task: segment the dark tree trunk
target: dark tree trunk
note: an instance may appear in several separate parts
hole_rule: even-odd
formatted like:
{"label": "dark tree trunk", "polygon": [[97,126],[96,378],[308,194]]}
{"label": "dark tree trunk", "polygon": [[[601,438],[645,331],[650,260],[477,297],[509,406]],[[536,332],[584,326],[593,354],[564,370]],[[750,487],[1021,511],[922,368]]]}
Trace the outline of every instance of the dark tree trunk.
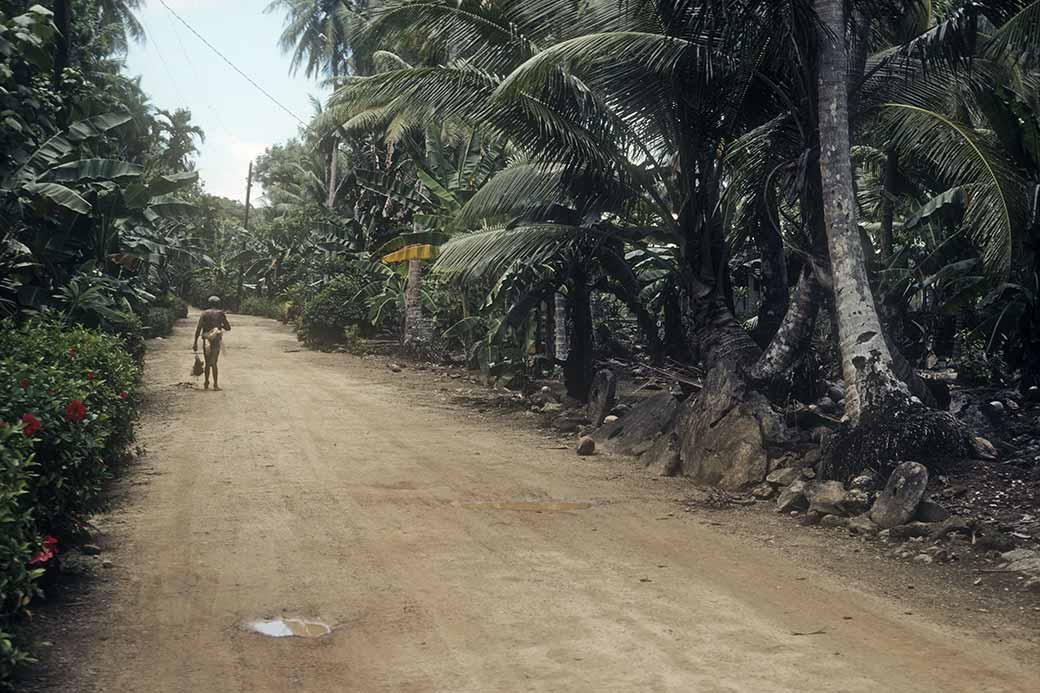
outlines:
{"label": "dark tree trunk", "polygon": [[53,76],[55,87],[60,85],[62,72],[69,65],[72,19],[71,0],[54,0],[54,23],[59,33],[56,38],[54,55]]}
{"label": "dark tree trunk", "polygon": [[564,367],[564,380],[568,395],[582,402],[586,402],[590,391],[594,374],[593,370],[593,322],[591,308],[591,293],[589,288],[587,272],[583,267],[577,266],[572,269],[568,306],[570,315],[569,348]]}
{"label": "dark tree trunk", "polygon": [[766,348],[780,327],[788,309],[789,293],[788,276],[783,241],[768,207],[762,203],[754,228],[754,236],[761,258],[762,290],[762,299],[752,337],[760,347]]}
{"label": "dark tree trunk", "polygon": [[682,320],[682,309],[678,293],[674,288],[670,288],[665,291],[663,299],[663,319],[664,347],[666,355],[680,362],[688,362],[692,360],[691,350],[687,340]]}
{"label": "dark tree trunk", "polygon": [[738,371],[747,371],[762,357],[762,351],[735,317],[723,297],[717,294],[713,294],[702,299],[691,300],[689,317],[689,324],[694,326],[693,341],[706,372],[720,365]]}

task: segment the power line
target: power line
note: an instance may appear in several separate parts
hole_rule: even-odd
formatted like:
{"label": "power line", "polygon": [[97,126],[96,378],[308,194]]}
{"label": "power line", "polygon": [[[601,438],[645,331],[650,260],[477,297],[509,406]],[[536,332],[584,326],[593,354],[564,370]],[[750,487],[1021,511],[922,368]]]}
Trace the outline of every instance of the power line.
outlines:
{"label": "power line", "polygon": [[200,72],[192,59],[181,38],[172,17],[167,15],[171,30],[184,56],[186,62],[191,68],[200,87],[206,108],[211,112],[219,127],[223,130],[226,135],[231,136],[231,133],[225,124],[219,113],[213,106],[210,100]]}
{"label": "power line", "polygon": [[170,81],[182,102],[186,102],[185,96],[173,74],[165,58],[163,53],[153,35],[149,43],[153,47],[154,47],[162,65]]}
{"label": "power line", "polygon": [[193,34],[216,54],[234,70],[238,73],[271,101],[288,114],[303,126],[307,128],[308,124],[280,102],[242,70],[240,69],[220,51],[207,40],[163,0],[158,0],[164,7]]}

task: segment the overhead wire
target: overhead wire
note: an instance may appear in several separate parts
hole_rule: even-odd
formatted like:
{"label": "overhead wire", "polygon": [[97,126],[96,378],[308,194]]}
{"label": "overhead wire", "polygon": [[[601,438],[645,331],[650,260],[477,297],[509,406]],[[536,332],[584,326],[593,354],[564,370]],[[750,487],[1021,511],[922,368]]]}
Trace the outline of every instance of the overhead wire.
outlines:
{"label": "overhead wire", "polygon": [[158,0],[162,5],[182,24],[204,44],[241,76],[272,102],[306,128],[309,124],[279,101],[258,83],[236,65],[211,43],[172,8],[167,4],[166,0]]}
{"label": "overhead wire", "polygon": [[[170,24],[171,30],[184,56],[185,60],[191,68],[197,81],[196,83],[201,86],[205,84],[200,71],[192,59],[176,28],[176,25],[171,15],[167,13],[167,18]],[[232,137],[230,130],[226,125],[219,113],[214,107],[209,97],[208,91],[203,87],[203,101],[206,107],[213,116],[221,130],[229,137]]]}
{"label": "overhead wire", "polygon": [[170,81],[180,100],[185,103],[187,102],[184,93],[181,89],[158,43],[155,39],[155,35],[149,31],[143,20],[141,20],[142,26],[144,26],[147,34],[152,38],[147,43],[154,47],[162,65]]}

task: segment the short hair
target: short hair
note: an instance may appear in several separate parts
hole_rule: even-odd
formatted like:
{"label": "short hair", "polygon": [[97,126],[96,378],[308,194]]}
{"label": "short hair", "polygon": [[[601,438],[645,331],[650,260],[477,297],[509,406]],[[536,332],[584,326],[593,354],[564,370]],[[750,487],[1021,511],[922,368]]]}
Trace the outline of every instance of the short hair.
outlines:
{"label": "short hair", "polygon": [[220,296],[213,295],[208,298],[208,303],[215,306],[220,305],[221,301]]}

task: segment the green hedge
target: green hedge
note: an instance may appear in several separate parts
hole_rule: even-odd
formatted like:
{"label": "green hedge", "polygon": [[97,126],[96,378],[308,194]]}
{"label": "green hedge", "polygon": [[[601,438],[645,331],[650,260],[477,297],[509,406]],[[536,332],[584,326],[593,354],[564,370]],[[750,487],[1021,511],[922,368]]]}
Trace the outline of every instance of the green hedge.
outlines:
{"label": "green hedge", "polygon": [[0,688],[9,679],[15,667],[27,661],[30,657],[15,644],[12,631],[17,619],[23,615],[30,600],[36,593],[35,582],[42,571],[32,569],[29,563],[40,542],[31,511],[26,502],[29,491],[29,479],[32,472],[32,441],[23,434],[21,426],[7,424],[0,428]]}
{"label": "green hedge", "polygon": [[248,296],[243,299],[242,303],[237,312],[248,315],[252,315],[285,321],[288,303],[280,300],[252,296]]}
{"label": "green hedge", "polygon": [[104,482],[133,440],[134,394],[140,371],[133,358],[123,347],[124,338],[84,328],[64,326],[55,322],[36,322],[17,326],[8,321],[0,323],[0,685],[25,656],[12,641],[9,628],[22,614],[34,591],[33,582],[39,573],[29,569],[29,558],[42,547],[41,537],[50,534],[62,541],[79,534],[88,518],[100,505]]}
{"label": "green hedge", "polygon": [[188,303],[182,299],[172,294],[165,294],[150,304],[144,307],[141,314],[142,321],[147,337],[166,337],[172,332],[175,322],[179,319],[184,319],[188,317]]}
{"label": "green hedge", "polygon": [[300,339],[310,346],[319,348],[343,342],[346,327],[354,326],[364,329],[369,327],[367,307],[363,298],[359,295],[364,286],[364,277],[354,273],[346,273],[338,276],[330,281],[315,295],[305,302],[296,321],[297,333]]}

